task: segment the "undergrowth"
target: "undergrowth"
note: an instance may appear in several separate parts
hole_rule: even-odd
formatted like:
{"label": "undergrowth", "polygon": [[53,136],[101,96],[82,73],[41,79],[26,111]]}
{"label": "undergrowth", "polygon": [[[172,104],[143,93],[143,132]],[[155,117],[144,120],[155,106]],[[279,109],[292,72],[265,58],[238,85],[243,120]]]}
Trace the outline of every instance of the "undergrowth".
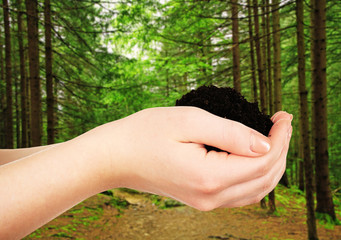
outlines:
{"label": "undergrowth", "polygon": [[[289,206],[299,208],[305,208],[306,204],[305,193],[300,190],[295,186],[289,187],[291,188],[286,188],[282,186],[278,186],[279,191],[276,191],[276,200],[285,206]],[[323,213],[315,212],[315,216],[319,223],[328,229],[333,229],[335,225],[341,225],[341,221],[337,218],[341,216],[341,201],[339,195],[335,194],[333,197],[334,207],[335,207],[336,219],[333,219],[329,214]],[[277,216],[281,215],[281,213],[285,212],[285,207],[277,207],[277,210],[273,214]],[[315,208],[316,206],[316,197],[315,199]]]}

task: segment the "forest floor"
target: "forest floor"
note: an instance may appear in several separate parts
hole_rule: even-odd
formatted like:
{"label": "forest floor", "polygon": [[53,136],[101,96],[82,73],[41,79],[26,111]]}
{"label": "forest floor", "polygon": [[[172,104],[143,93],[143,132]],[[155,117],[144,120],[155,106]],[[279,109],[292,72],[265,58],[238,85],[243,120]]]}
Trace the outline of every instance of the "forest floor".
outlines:
{"label": "forest floor", "polygon": [[[247,240],[252,239],[307,239],[307,231],[305,219],[304,196],[281,187],[276,190],[277,203],[277,213],[269,214],[257,204],[239,208],[229,209],[218,209],[208,212],[201,212],[190,207],[182,205],[175,201],[158,196],[121,189],[112,191],[115,197],[101,194],[91,197],[39,229],[24,239],[103,239],[136,240],[140,239],[163,240],[182,239],[186,240],[215,239]],[[330,239],[341,240],[341,226],[318,222],[318,230],[319,240]],[[340,204],[337,208],[337,213],[341,211]]]}

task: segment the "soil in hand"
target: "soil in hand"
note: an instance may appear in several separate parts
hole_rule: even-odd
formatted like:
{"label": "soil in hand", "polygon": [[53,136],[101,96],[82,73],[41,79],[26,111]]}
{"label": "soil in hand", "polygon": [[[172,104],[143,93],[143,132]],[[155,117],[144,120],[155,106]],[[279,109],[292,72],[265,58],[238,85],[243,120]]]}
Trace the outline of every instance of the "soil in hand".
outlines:
{"label": "soil in hand", "polygon": [[[226,87],[222,87],[220,88],[212,85],[210,86],[202,86],[186,94],[180,99],[176,101],[176,106],[192,106],[200,108],[218,116],[239,122],[256,130],[266,136],[267,136],[273,124],[268,115],[266,115],[259,111],[258,104],[249,102],[238,92],[232,88]],[[218,149],[206,146],[207,150],[216,150]]]}

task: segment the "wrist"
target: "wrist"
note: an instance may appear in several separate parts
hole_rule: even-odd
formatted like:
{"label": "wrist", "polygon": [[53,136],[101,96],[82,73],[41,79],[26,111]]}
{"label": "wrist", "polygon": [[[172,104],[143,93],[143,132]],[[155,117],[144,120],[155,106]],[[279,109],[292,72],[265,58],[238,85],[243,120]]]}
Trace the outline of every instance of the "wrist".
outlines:
{"label": "wrist", "polygon": [[121,178],[119,175],[119,158],[117,150],[119,141],[118,136],[116,129],[117,129],[115,122],[112,122],[99,126],[80,136],[80,137],[73,140],[79,141],[80,151],[83,150],[90,173],[96,185],[99,192],[115,188],[120,187],[119,182]]}

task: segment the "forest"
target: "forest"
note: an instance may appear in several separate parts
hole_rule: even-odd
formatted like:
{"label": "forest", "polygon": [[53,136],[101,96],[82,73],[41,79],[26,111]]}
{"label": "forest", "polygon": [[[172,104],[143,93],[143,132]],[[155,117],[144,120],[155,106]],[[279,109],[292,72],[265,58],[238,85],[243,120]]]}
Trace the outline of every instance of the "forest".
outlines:
{"label": "forest", "polygon": [[[341,107],[341,0],[231,0],[227,1],[211,0],[66,0],[60,1],[40,0],[2,0],[0,13],[0,148],[22,148],[57,143],[71,139],[101,124],[122,118],[145,108],[175,105],[175,101],[184,94],[203,85],[235,88],[251,102],[258,102],[260,111],[270,116],[281,109],[293,114],[293,135],[287,159],[286,177],[290,187],[302,193],[306,200],[308,239],[318,239],[315,219],[323,219],[337,225],[339,221],[341,200]],[[275,192],[269,198],[270,211],[275,212]]]}

